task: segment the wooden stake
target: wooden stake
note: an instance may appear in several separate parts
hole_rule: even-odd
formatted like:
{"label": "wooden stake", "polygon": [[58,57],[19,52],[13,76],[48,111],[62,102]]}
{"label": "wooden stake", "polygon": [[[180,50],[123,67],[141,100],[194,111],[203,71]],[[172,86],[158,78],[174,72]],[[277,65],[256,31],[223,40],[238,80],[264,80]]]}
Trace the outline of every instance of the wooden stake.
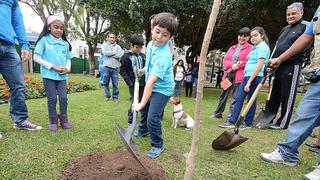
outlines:
{"label": "wooden stake", "polygon": [[195,168],[195,164],[196,157],[198,153],[198,147],[200,136],[200,118],[202,102],[203,93],[204,77],[205,63],[209,45],[214,27],[217,17],[221,3],[221,0],[214,0],[209,20],[206,31],[201,50],[200,58],[199,71],[198,79],[197,94],[196,100],[195,115],[195,125],[193,131],[193,137],[190,151],[188,154],[186,161],[186,168],[184,176],[184,180],[192,180],[193,172]]}

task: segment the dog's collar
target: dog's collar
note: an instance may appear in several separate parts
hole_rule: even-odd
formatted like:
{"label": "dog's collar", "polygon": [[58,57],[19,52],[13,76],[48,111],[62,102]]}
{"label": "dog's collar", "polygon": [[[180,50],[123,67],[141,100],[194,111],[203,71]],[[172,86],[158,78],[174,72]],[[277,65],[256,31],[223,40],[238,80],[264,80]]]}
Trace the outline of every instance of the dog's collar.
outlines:
{"label": "dog's collar", "polygon": [[[183,112],[183,109],[179,109],[181,110],[175,111],[174,110],[173,115],[176,113]],[[180,120],[182,118],[183,114],[184,113],[182,113],[179,119]]]}
{"label": "dog's collar", "polygon": [[182,109],[181,109],[177,111],[172,112],[174,113],[178,113],[184,110]]}

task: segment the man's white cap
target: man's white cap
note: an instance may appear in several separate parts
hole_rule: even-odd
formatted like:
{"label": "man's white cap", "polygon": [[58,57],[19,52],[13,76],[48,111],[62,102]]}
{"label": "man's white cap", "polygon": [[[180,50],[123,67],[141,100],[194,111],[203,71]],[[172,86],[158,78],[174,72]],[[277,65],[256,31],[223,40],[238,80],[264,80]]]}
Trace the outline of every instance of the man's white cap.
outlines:
{"label": "man's white cap", "polygon": [[57,20],[62,22],[63,23],[64,23],[64,19],[62,17],[54,15],[50,15],[47,19],[47,24],[48,26],[53,22]]}

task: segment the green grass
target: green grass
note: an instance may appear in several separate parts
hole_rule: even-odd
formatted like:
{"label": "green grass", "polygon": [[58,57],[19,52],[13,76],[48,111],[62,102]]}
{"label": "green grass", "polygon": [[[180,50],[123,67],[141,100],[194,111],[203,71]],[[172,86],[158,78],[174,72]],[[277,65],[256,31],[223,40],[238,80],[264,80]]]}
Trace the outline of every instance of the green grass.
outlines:
{"label": "green grass", "polygon": [[[47,115],[47,105],[46,98],[30,100],[27,101],[30,119],[34,122],[43,126],[43,130],[39,132],[30,132],[13,129],[9,114],[9,104],[0,105],[0,130],[4,136],[0,141],[0,179],[56,179],[66,162],[84,153],[93,152],[112,152],[118,147],[125,147],[115,129],[115,122],[119,122],[123,127],[127,126],[127,109],[129,105],[127,88],[123,82],[120,82],[120,102],[105,102],[103,89],[73,94],[68,94],[69,104],[68,108],[69,117],[75,128],[70,131],[59,130],[55,134],[46,130],[48,124]],[[315,154],[309,152],[305,146],[300,147],[301,162],[295,167],[289,167],[282,165],[275,165],[262,161],[258,155],[262,152],[269,152],[273,151],[278,141],[284,140],[286,131],[279,131],[251,129],[240,131],[243,136],[250,137],[248,141],[236,149],[229,151],[214,151],[211,147],[212,141],[225,130],[216,126],[225,120],[213,120],[208,118],[217,105],[220,92],[220,89],[210,88],[205,87],[201,117],[201,136],[198,156],[194,179],[301,179],[303,175],[312,170],[315,163]],[[171,123],[172,105],[168,104],[165,111],[163,122],[163,134],[165,149],[164,153],[156,160],[162,163],[168,179],[182,179],[184,174],[185,162],[184,154],[189,151],[192,138],[192,132],[181,128],[174,129],[170,127]],[[182,98],[185,111],[193,117],[195,102],[194,98],[186,98]],[[71,75],[69,80],[87,82],[94,85],[98,85],[98,79],[79,75]],[[150,149],[150,141],[147,137],[136,141],[143,153]],[[39,74],[34,75],[27,75],[40,79]],[[259,96],[261,100],[266,97],[266,93]]]}

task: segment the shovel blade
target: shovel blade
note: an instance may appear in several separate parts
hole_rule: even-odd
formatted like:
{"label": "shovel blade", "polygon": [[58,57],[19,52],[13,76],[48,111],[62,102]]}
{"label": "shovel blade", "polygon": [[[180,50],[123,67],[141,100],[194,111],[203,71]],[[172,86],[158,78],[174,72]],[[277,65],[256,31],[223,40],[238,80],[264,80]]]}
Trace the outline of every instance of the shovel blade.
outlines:
{"label": "shovel blade", "polygon": [[131,134],[132,136],[132,133],[127,131],[127,130],[123,128],[117,123],[116,122],[116,127],[117,131],[120,135],[121,139],[125,145],[127,149],[130,153],[131,154],[135,157],[136,157],[138,153],[139,155],[139,150],[137,145],[136,145],[132,139]]}
{"label": "shovel blade", "polygon": [[238,146],[244,142],[248,140],[249,139],[245,137],[238,134],[233,133],[225,131],[223,133],[212,142],[212,148],[216,150],[229,150],[234,148]]}
{"label": "shovel blade", "polygon": [[274,119],[276,115],[273,113],[269,111],[263,110],[259,113],[259,114],[255,120],[252,125],[257,128],[262,129],[268,128],[270,122]]}

